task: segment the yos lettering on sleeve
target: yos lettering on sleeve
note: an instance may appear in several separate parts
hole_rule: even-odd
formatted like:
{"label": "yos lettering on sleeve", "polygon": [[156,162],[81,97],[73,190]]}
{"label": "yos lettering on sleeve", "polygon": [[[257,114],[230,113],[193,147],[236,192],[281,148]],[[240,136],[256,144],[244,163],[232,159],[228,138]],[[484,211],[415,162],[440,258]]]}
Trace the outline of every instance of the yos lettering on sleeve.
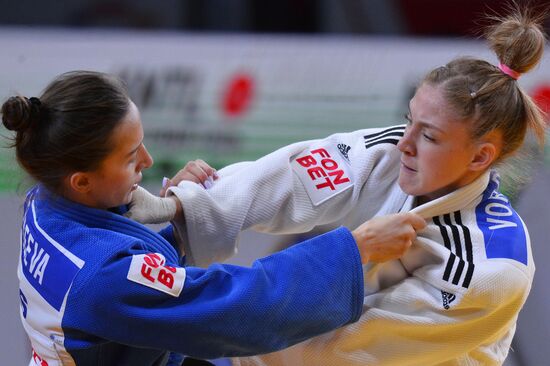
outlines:
{"label": "yos lettering on sleeve", "polygon": [[299,154],[291,163],[292,168],[297,175],[304,186],[308,195],[315,206],[320,204],[332,197],[340,193],[353,186],[353,178],[349,165],[333,146],[308,149]]}
{"label": "yos lettering on sleeve", "polygon": [[146,253],[148,254],[133,255],[127,278],[129,280],[163,292],[175,297],[179,296],[183,288],[186,275],[185,269],[181,267],[172,267],[165,264],[165,258],[162,254],[156,253]]}

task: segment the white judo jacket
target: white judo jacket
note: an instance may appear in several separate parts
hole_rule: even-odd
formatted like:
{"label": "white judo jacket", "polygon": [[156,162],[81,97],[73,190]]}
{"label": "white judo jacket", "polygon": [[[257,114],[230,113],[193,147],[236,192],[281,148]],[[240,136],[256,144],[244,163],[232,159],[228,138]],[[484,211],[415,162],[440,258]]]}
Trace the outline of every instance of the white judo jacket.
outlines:
{"label": "white judo jacket", "polygon": [[530,290],[535,269],[527,229],[504,195],[498,192],[498,178],[495,172],[487,172],[469,185],[428,203],[414,207],[414,197],[406,195],[397,184],[401,156],[396,145],[406,126],[396,126],[391,128],[369,129],[333,135],[325,139],[299,142],[280,149],[256,161],[234,164],[219,171],[220,179],[208,190],[190,182],[183,182],[170,190],[180,198],[184,208],[186,223],[175,223],[182,236],[187,236],[186,252],[189,259],[202,266],[225,259],[236,252],[239,232],[246,229],[272,233],[299,233],[345,225],[351,229],[376,216],[407,211],[417,212],[429,223],[418,235],[410,250],[401,259],[379,264],[369,264],[364,267],[365,286],[363,314],[359,322],[303,342],[283,351],[233,360],[234,365],[381,365],[502,365],[508,353],[518,314]]}

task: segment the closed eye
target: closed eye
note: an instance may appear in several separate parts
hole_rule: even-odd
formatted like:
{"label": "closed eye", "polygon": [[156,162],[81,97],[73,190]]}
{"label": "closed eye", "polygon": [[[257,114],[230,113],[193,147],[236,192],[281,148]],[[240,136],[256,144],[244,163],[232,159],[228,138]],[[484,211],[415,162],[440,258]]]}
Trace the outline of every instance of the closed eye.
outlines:
{"label": "closed eye", "polygon": [[423,134],[423,137],[427,140],[431,142],[435,142],[436,140],[432,137],[426,134]]}

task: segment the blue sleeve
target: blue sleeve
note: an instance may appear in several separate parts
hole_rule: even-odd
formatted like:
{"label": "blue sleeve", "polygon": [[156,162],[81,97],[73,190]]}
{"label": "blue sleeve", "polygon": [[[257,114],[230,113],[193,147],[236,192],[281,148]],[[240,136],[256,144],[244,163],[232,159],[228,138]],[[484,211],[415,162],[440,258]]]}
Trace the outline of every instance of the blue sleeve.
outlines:
{"label": "blue sleeve", "polygon": [[174,247],[177,249],[177,243],[174,234],[172,225],[169,225],[159,231],[158,234],[164,238],[167,241]]}
{"label": "blue sleeve", "polygon": [[103,266],[93,282],[69,295],[64,322],[65,326],[78,326],[79,330],[106,339],[125,344],[169,350],[200,358],[213,358],[251,355],[275,351],[358,320],[361,313],[363,302],[363,275],[359,252],[351,234],[346,228],[340,228],[254,262],[251,267],[216,264],[206,269],[187,267],[183,291],[176,297],[126,279],[132,257],[118,255]]}

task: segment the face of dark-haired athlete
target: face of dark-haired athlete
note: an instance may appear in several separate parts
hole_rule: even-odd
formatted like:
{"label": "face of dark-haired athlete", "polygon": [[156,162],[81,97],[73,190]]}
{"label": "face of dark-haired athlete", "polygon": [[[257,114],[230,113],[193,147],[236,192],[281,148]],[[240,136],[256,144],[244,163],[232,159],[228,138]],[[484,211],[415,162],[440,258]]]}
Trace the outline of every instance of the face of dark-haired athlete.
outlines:
{"label": "face of dark-haired athlete", "polygon": [[398,144],[398,148],[402,152],[399,179],[399,183],[404,192],[418,197],[419,203],[425,202],[438,198],[470,183],[482,173],[485,169],[478,164],[481,145],[472,139],[469,129],[470,123],[458,118],[438,87],[423,83],[419,88],[410,102],[407,128],[403,137]]}
{"label": "face of dark-haired athlete", "polygon": [[127,204],[131,201],[132,193],[140,182],[142,178],[142,170],[150,167],[153,163],[152,158],[143,144],[143,130],[139,112],[135,104],[131,102],[128,113],[114,131],[110,139],[113,149],[97,170],[89,173],[91,188],[89,194],[89,205],[96,208],[105,209]]}

